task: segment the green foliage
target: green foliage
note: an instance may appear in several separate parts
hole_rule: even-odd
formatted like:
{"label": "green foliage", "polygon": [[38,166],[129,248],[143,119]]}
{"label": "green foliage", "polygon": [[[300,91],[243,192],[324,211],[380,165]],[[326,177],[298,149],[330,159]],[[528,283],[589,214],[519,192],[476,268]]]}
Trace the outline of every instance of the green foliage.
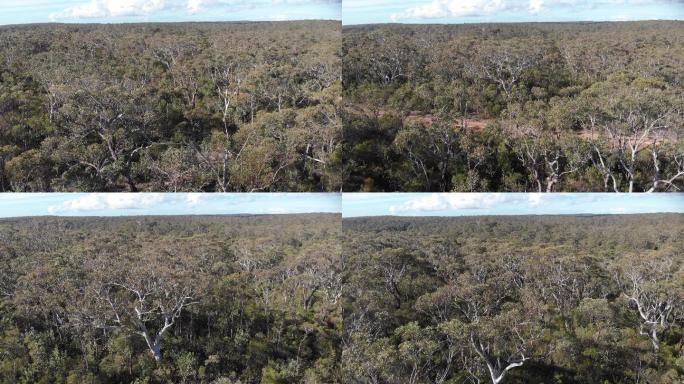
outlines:
{"label": "green foliage", "polygon": [[[684,343],[684,274],[683,245],[679,238],[684,226],[684,216],[676,214],[618,216],[585,216],[418,218],[385,217],[344,219],[347,294],[344,298],[344,343],[342,353],[342,382],[489,383],[512,363],[500,383],[601,383],[678,382],[682,380],[682,347]],[[647,319],[643,318],[636,305],[638,300]],[[651,338],[654,329],[658,339]]]}
{"label": "green foliage", "polygon": [[272,23],[204,23],[155,25],[97,26],[42,25],[29,27],[9,26],[0,28],[0,57],[12,57],[11,63],[0,71],[0,148],[14,148],[0,153],[0,190],[25,191],[254,191],[320,191],[339,190],[342,178],[328,160],[342,143],[338,109],[340,89],[340,22],[315,21]]}
{"label": "green foliage", "polygon": [[[611,191],[677,191],[684,183],[684,158],[674,147],[681,147],[684,83],[684,23],[680,21],[657,22],[448,25],[381,25],[343,27],[343,80],[345,100],[345,155],[352,166],[342,188],[346,191]],[[494,140],[485,132],[487,126],[499,126],[502,135]],[[391,130],[377,130],[386,125],[386,116],[396,117]]]}
{"label": "green foliage", "polygon": [[[339,215],[313,214],[309,215],[210,217],[149,217],[106,219],[45,218],[0,220],[0,256],[11,269],[0,268],[0,383],[241,383],[339,383],[339,355],[342,324],[339,296],[341,291],[340,262],[340,219]],[[115,287],[134,284],[137,275],[147,280],[145,300],[154,316],[143,318],[146,329],[157,331],[165,322],[159,315],[170,302],[163,297],[178,291],[193,294],[193,301],[182,308],[172,327],[161,338],[161,360],[156,362],[138,326],[128,322],[136,316],[124,311],[129,302],[143,308],[136,298]],[[159,297],[154,286],[163,286],[166,292]],[[107,281],[116,281],[116,286],[101,285]]]}

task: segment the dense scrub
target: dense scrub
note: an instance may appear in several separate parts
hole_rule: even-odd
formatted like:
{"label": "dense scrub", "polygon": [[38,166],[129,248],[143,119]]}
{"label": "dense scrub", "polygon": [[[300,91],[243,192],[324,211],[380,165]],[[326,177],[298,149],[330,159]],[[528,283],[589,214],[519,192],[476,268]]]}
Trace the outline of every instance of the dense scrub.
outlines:
{"label": "dense scrub", "polygon": [[0,190],[23,191],[303,191],[339,190],[342,180],[337,171],[341,125],[337,109],[341,90],[340,22],[313,21],[309,22],[146,24],[124,25],[36,25],[0,27]]}
{"label": "dense scrub", "polygon": [[434,218],[363,218],[342,220],[346,240],[343,257],[345,267],[344,294],[343,382],[354,383],[680,383],[684,378],[684,227],[684,216],[676,214],[655,215]]}
{"label": "dense scrub", "polygon": [[339,343],[342,330],[341,311],[337,300],[341,296],[340,253],[340,216],[310,215],[219,217],[57,218],[8,219],[0,221],[0,383],[333,383],[339,375]]}
{"label": "dense scrub", "polygon": [[475,217],[467,218],[362,218],[341,220],[338,215],[307,215],[222,217],[44,218],[0,220],[0,383],[107,383],[130,382],[265,383],[515,383],[677,383],[684,377],[684,216],[677,214],[608,216]]}
{"label": "dense scrub", "polygon": [[684,186],[683,98],[684,88],[684,21],[655,22],[446,25],[386,25],[343,27],[344,142],[345,191],[673,191]]}

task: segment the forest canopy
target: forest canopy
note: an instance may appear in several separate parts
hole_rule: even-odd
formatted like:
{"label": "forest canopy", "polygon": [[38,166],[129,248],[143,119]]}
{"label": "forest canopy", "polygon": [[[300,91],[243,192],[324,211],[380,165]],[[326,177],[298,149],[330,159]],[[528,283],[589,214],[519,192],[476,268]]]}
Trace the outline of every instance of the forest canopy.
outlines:
{"label": "forest canopy", "polygon": [[344,326],[342,345],[342,383],[558,383],[574,384],[587,383],[680,383],[684,378],[684,228],[684,214],[653,214],[649,215],[470,217],[383,217],[344,219]]}
{"label": "forest canopy", "polygon": [[684,21],[645,21],[635,22],[530,23],[445,25],[380,25],[346,26],[343,30],[344,143],[345,191],[530,191],[534,192],[577,191],[635,192],[640,191],[674,191],[684,188]]}
{"label": "forest canopy", "polygon": [[90,218],[29,218],[0,220],[0,383],[117,383],[121,382],[237,384],[332,383],[418,384],[533,383],[579,384],[602,383],[678,383],[684,376],[684,214],[448,217],[384,217],[341,219],[339,214],[299,215]]}
{"label": "forest canopy", "polygon": [[342,182],[336,163],[340,162],[341,122],[337,110],[341,94],[340,22],[329,21],[296,22],[135,24],[115,25],[67,25],[55,24],[0,27],[0,190],[20,192],[49,191],[338,191]]}
{"label": "forest canopy", "polygon": [[0,190],[7,191],[353,191],[608,191],[613,192],[676,191],[684,188],[684,48],[684,21],[435,25],[372,25],[343,27],[335,21],[300,21],[296,22],[9,26],[0,28]]}
{"label": "forest canopy", "polygon": [[0,220],[0,383],[272,383],[334,383],[339,375],[339,346],[341,329],[340,214],[309,214],[305,215],[90,218],[32,218]]}

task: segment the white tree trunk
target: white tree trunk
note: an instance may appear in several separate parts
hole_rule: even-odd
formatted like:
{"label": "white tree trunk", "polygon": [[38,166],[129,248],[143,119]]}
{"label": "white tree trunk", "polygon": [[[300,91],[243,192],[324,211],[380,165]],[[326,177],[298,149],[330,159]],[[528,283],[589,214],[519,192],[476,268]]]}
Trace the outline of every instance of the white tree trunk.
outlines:
{"label": "white tree trunk", "polygon": [[505,377],[508,371],[514,368],[522,366],[527,359],[523,355],[519,362],[513,362],[508,364],[502,369],[500,361],[497,359],[495,363],[492,358],[487,354],[484,347],[479,340],[475,340],[475,336],[471,334],[471,344],[478,355],[485,361],[493,384],[500,384]]}
{"label": "white tree trunk", "polygon": [[142,333],[152,354],[156,362],[158,363],[162,360],[161,349],[161,335],[157,335],[154,340],[152,338],[147,331],[142,332]]}

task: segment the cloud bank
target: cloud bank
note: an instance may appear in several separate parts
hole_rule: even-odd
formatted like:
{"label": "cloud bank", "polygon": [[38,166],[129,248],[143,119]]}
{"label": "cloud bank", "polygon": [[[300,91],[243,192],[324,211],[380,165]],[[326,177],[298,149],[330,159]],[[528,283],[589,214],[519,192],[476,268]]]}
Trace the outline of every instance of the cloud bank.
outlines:
{"label": "cloud bank", "polygon": [[441,211],[451,209],[473,209],[477,210],[492,209],[508,204],[526,204],[531,208],[536,208],[547,202],[548,196],[540,193],[531,193],[523,195],[500,193],[466,194],[462,193],[442,194],[434,193],[426,196],[422,196],[397,205],[390,206],[389,210],[390,214],[394,215],[409,212]]}
{"label": "cloud bank", "polygon": [[391,20],[396,21],[407,19],[428,19],[454,17],[481,17],[490,16],[508,11],[525,11],[532,16],[554,9],[564,9],[571,12],[590,10],[600,7],[637,6],[646,6],[658,4],[664,4],[683,5],[684,1],[679,0],[550,0],[429,0],[422,4],[409,7],[402,11],[391,15]]}
{"label": "cloud bank", "polygon": [[684,213],[684,193],[656,194],[575,193],[358,193],[343,195],[343,217],[393,216],[439,216],[524,215],[563,215],[586,214],[629,214],[667,212],[674,213]]}
{"label": "cloud bank", "polygon": [[115,17],[149,16],[166,11],[183,12],[189,15],[193,15],[202,12],[216,11],[227,12],[234,12],[242,10],[282,5],[293,5],[291,6],[318,4],[341,4],[341,0],[91,0],[81,4],[66,8],[62,11],[51,14],[49,18],[53,20],[68,19],[81,19]]}
{"label": "cloud bank", "polygon": [[[322,212],[341,212],[341,195],[322,193],[284,193],[262,194],[228,193],[103,193],[51,194],[31,194],[31,197],[23,199],[19,196],[9,195],[0,195],[0,217],[41,216],[45,214],[63,216],[92,216],[153,215],[238,214],[280,214]],[[13,207],[11,215],[2,215],[7,205],[16,205],[15,199],[22,199],[22,207]]]}
{"label": "cloud bank", "polygon": [[451,17],[478,16],[484,16],[503,11],[512,7],[512,3],[505,0],[434,0],[427,4],[409,8],[400,13],[391,15],[393,20],[406,19],[438,18]]}
{"label": "cloud bank", "polygon": [[158,12],[180,7],[180,1],[172,0],[91,0],[90,2],[67,8],[60,12],[51,14],[50,19],[71,19],[94,18],[133,16],[146,16]]}
{"label": "cloud bank", "polygon": [[51,214],[56,214],[70,212],[85,212],[109,209],[140,209],[151,208],[160,204],[165,201],[164,195],[155,193],[145,194],[111,193],[92,193],[70,200],[68,200],[58,205],[50,206],[47,211]]}
{"label": "cloud bank", "polygon": [[220,199],[227,205],[243,204],[254,201],[254,197],[249,195],[242,196],[212,195],[204,193],[187,193],[179,194],[157,193],[90,193],[81,195],[56,205],[48,206],[48,214],[55,214],[82,213],[107,210],[137,210],[158,208],[165,204],[171,204],[186,209],[193,209]]}

